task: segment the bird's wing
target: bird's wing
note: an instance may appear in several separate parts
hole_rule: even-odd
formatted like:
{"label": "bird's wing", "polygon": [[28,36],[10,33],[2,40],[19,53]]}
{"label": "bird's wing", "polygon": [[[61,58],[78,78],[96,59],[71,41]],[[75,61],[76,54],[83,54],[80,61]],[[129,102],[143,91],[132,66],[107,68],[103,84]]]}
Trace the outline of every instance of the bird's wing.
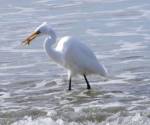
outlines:
{"label": "bird's wing", "polygon": [[81,42],[77,40],[72,39],[71,38],[69,42],[68,40],[68,42],[65,53],[65,61],[67,62],[65,62],[67,66],[69,66],[70,70],[72,68],[76,72],[87,73],[85,74],[96,73],[102,75],[100,76],[104,76],[106,75],[106,71],[103,65],[99,63],[96,57],[92,51],[85,45]]}

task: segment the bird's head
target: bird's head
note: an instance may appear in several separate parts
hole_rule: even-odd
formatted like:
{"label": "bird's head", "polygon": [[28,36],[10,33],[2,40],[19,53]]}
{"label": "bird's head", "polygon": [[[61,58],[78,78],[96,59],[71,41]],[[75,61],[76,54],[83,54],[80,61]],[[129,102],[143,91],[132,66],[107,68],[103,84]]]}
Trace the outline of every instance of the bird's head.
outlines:
{"label": "bird's head", "polygon": [[31,34],[32,35],[29,35],[22,43],[25,45],[29,44],[28,45],[30,44],[32,40],[41,35],[48,35],[51,29],[48,25],[47,22],[44,22],[36,28]]}

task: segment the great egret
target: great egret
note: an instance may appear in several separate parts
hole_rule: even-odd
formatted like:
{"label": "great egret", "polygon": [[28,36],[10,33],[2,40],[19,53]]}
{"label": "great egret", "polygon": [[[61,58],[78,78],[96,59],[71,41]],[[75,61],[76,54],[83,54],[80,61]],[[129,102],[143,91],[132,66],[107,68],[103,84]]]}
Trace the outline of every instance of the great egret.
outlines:
{"label": "great egret", "polygon": [[51,47],[56,43],[57,38],[55,33],[53,29],[45,22],[43,23],[35,29],[35,31],[23,41],[23,44],[30,44],[32,40],[38,36],[42,35],[46,35],[47,37],[45,40],[44,44],[44,48],[49,57],[57,63],[68,69],[69,90],[71,90],[71,78],[76,75],[82,75],[84,78],[87,84],[87,89],[91,89],[91,87],[88,81],[86,76],[90,74],[98,74],[103,77],[106,77],[107,75],[107,71],[105,67],[101,64],[98,61],[96,57],[92,51],[85,45],[77,39],[73,37],[69,36],[62,37],[58,42],[56,48]]}

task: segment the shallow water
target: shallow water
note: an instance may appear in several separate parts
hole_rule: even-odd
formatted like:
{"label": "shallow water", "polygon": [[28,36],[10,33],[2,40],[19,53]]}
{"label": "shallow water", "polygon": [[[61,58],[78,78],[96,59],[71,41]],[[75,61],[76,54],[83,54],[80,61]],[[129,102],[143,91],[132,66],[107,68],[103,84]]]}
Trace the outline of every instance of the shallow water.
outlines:
{"label": "shallow water", "polygon": [[[25,0],[27,1],[19,0],[0,0],[0,31],[1,35],[0,40],[0,108],[0,125],[128,125],[150,125],[150,57],[149,53],[150,47],[150,2],[147,0],[72,0],[50,0]],[[20,46],[21,41],[38,25],[45,21],[49,22],[56,31],[58,36],[71,35],[77,36],[94,51],[100,61],[105,64],[111,74],[117,77],[121,77],[121,79],[103,81],[98,77],[93,76],[89,78],[92,87],[91,91],[86,90],[86,85],[83,78],[75,78],[73,82],[73,90],[69,92],[68,90],[67,71],[58,66],[52,61],[47,58],[42,47],[44,37],[40,38],[33,42],[30,47],[24,47]]]}

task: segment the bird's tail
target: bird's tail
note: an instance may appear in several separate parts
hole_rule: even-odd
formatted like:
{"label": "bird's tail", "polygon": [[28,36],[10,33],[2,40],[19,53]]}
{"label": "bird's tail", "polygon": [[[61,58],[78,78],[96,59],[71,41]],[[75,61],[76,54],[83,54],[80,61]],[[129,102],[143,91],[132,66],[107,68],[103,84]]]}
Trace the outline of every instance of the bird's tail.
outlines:
{"label": "bird's tail", "polygon": [[102,64],[103,68],[103,74],[101,71],[100,75],[102,79],[107,80],[121,80],[125,78],[122,77],[114,76],[108,72],[107,68],[103,65]]}
{"label": "bird's tail", "polygon": [[101,64],[99,69],[99,73],[102,78],[107,78],[108,74],[108,71],[106,67],[102,64]]}
{"label": "bird's tail", "polygon": [[124,79],[124,78],[116,76],[111,75],[107,69],[102,63],[101,66],[99,69],[100,69],[99,72],[100,77],[104,80],[120,80]]}

